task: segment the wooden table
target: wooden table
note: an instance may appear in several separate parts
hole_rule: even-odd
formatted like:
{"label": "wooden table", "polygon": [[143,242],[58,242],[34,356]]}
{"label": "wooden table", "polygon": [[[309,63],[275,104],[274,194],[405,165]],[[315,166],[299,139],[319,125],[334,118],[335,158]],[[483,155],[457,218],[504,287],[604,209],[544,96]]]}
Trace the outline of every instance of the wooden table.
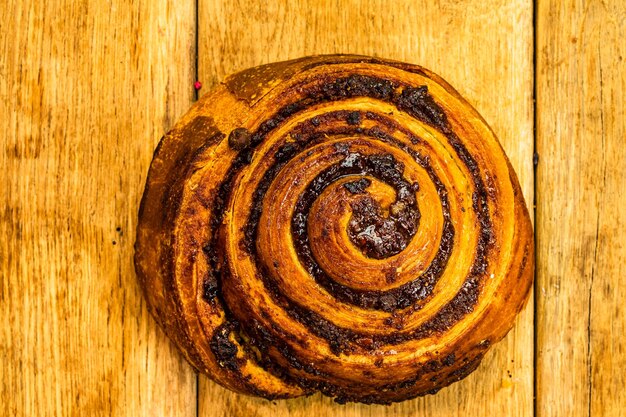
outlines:
{"label": "wooden table", "polygon": [[[625,416],[626,355],[624,301],[626,294],[626,6],[623,1],[523,0],[359,1],[304,0],[266,2],[215,0],[146,1],[4,0],[0,6],[0,302],[0,414],[7,416],[490,416]],[[459,90],[492,125],[517,170],[529,205],[534,208],[537,244],[537,268],[534,295],[511,333],[489,353],[476,373],[436,395],[390,406],[338,405],[323,397],[271,402],[236,395],[195,374],[148,314],[135,279],[132,258],[137,210],[151,156],[158,140],[196,99],[192,82],[202,80],[202,94],[231,72],[264,63],[312,54],[340,52],[367,54],[419,63],[439,73]],[[533,167],[533,152],[538,153],[538,165]]]}

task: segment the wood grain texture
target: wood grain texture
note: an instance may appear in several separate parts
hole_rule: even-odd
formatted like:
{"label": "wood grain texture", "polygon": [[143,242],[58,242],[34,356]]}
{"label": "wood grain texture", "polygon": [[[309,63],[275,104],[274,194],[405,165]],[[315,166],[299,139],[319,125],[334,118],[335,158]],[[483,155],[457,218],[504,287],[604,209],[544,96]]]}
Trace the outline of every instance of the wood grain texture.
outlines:
{"label": "wood grain texture", "polygon": [[3,323],[0,327],[0,416],[196,416],[196,376],[147,314],[135,276],[132,257],[137,210],[147,169],[157,140],[192,103],[195,54],[195,5],[193,1],[162,2],[118,0],[107,2],[55,1],[4,1],[0,7],[0,234],[0,313]]}
{"label": "wood grain texture", "polygon": [[[272,2],[199,0],[199,60],[198,73],[207,90],[232,72],[261,64],[315,54],[334,53],[354,53],[378,56],[420,64],[440,74],[471,102],[492,126],[508,154],[519,176],[528,203],[533,200],[532,16],[532,4],[524,1],[444,1],[436,3],[408,1],[312,1]],[[230,393],[201,375],[199,386],[199,416],[303,416],[318,415],[355,416],[388,416],[421,415],[444,416],[491,415],[528,416],[533,414],[533,307],[531,301],[511,333],[489,353],[478,370],[465,380],[441,391],[437,395],[389,406],[339,405],[321,396],[274,403]]]}
{"label": "wood grain texture", "polygon": [[625,376],[626,361],[624,299],[626,295],[626,246],[624,240],[626,225],[626,106],[626,5],[620,0],[579,2],[539,0],[537,12],[537,146],[540,157],[537,173],[537,346],[537,411],[539,416],[622,416],[626,413]]}

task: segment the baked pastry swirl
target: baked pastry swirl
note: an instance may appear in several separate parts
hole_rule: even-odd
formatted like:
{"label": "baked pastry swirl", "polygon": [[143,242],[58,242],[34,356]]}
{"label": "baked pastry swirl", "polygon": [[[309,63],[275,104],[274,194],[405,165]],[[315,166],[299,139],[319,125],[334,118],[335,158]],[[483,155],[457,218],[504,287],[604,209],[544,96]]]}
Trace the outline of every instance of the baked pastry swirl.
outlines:
{"label": "baked pastry swirl", "polygon": [[196,369],[233,391],[270,398],[291,398],[319,391],[341,402],[388,403],[434,392],[472,373],[489,347],[504,337],[527,299],[532,282],[533,260],[532,227],[516,175],[492,131],[474,109],[441,78],[419,66],[361,56],[333,55],[306,58],[257,67],[235,74],[200,99],[160,143],[154,155],[140,209],[135,258],[136,269],[152,314]]}

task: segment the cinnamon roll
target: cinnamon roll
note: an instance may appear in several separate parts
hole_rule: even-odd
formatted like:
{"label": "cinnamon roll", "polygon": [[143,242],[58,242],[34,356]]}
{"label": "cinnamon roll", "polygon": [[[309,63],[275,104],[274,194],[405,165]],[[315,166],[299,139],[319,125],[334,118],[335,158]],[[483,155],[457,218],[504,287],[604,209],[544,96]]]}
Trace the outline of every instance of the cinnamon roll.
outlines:
{"label": "cinnamon roll", "polygon": [[505,336],[528,297],[533,277],[533,230],[517,177],[496,137],[481,116],[444,80],[421,66],[361,56],[335,55],[305,58],[255,67],[231,76],[199,100],[160,142],[152,161],[140,209],[135,258],[136,269],[151,313],[195,368],[231,390],[272,399],[297,397],[319,391],[340,402],[389,403],[435,392],[473,372],[490,346]]}

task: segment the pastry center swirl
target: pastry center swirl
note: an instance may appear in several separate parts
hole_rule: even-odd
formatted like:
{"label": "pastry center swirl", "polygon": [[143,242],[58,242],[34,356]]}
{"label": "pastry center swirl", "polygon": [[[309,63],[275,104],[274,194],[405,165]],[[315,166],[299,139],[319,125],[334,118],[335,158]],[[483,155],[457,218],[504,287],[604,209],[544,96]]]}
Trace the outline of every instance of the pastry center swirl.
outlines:
{"label": "pastry center swirl", "polygon": [[[352,243],[362,251],[366,256],[377,259],[383,259],[395,255],[404,249],[417,231],[420,215],[415,196],[415,192],[418,187],[417,183],[412,184],[403,177],[404,165],[396,160],[391,154],[363,155],[359,153],[345,150],[346,156],[340,163],[327,169],[316,177],[296,205],[297,209],[291,226],[295,233],[295,238],[299,245],[303,244],[300,231],[304,229],[304,219],[308,217],[312,202],[321,194],[322,187],[345,177],[357,176],[362,178],[346,182],[342,185],[348,195],[354,196],[349,203],[352,213],[348,226],[348,234]],[[367,189],[373,181],[363,176],[371,176],[391,186],[395,192],[395,200],[387,207],[382,207],[379,201],[367,194]],[[340,152],[345,148],[339,147]]]}

